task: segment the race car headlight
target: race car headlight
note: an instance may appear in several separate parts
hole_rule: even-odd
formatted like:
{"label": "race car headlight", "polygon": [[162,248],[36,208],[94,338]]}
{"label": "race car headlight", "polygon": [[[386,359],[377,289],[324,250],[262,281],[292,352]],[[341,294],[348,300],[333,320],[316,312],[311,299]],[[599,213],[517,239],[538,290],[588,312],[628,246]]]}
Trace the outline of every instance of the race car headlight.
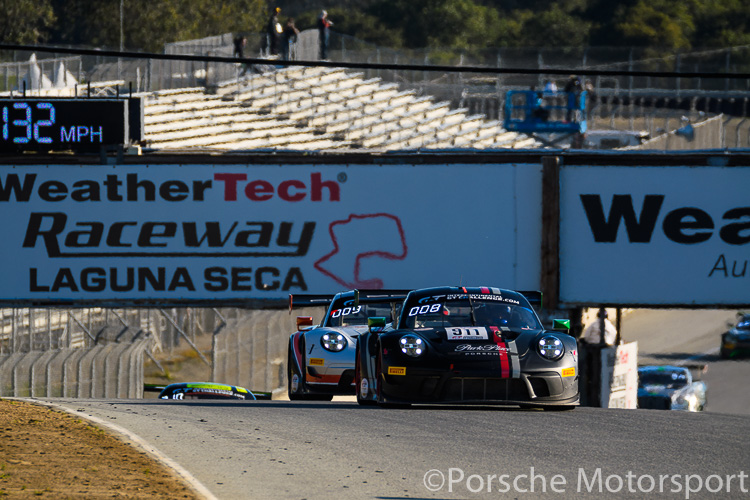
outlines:
{"label": "race car headlight", "polygon": [[322,347],[329,351],[334,352],[340,352],[346,347],[347,343],[345,338],[342,334],[338,333],[325,333],[321,338],[321,343]]}
{"label": "race car headlight", "polygon": [[546,359],[553,361],[559,359],[564,353],[564,347],[562,341],[558,338],[554,336],[545,336],[539,340],[538,349],[539,354]]}
{"label": "race car headlight", "polygon": [[419,337],[415,335],[408,334],[401,337],[399,343],[402,352],[407,355],[413,357],[418,357],[422,355],[425,351],[425,344],[423,340]]}

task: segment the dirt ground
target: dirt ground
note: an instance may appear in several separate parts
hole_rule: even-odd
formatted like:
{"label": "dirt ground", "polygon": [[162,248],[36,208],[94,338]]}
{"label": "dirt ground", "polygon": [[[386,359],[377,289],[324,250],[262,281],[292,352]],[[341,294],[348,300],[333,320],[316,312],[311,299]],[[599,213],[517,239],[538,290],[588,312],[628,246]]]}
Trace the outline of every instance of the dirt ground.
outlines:
{"label": "dirt ground", "polygon": [[95,499],[99,498],[198,499],[198,495],[171,471],[147,455],[103,430],[69,414],[41,406],[19,401],[0,399],[0,498],[14,498]]}

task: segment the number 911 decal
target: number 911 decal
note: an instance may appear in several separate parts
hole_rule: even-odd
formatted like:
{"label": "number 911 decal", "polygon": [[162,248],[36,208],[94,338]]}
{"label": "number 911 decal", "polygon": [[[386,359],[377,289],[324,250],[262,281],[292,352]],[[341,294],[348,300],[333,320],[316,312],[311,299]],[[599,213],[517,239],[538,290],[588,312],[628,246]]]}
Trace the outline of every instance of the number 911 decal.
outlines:
{"label": "number 911 decal", "polygon": [[448,327],[446,330],[448,340],[488,340],[488,335],[487,328],[483,327]]}

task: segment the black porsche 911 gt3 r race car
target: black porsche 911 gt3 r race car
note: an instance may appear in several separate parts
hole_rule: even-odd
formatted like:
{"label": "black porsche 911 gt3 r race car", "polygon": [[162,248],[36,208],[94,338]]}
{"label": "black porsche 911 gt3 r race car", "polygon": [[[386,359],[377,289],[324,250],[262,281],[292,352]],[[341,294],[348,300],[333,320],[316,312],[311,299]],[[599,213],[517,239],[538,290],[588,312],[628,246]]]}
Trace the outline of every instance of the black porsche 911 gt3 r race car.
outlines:
{"label": "black porsche 911 gt3 r race car", "polygon": [[[384,321],[372,318],[370,330],[358,338],[356,394],[359,404],[381,404],[395,406],[416,403],[503,404],[552,409],[571,409],[579,404],[577,341],[569,334],[544,329],[527,296],[541,302],[541,294],[537,292],[519,292],[497,288],[440,287],[411,291],[405,300],[394,328],[384,328]],[[556,319],[557,324],[568,323]]]}
{"label": "black porsche 911 gt3 r race car", "polygon": [[313,317],[297,317],[297,331],[290,336],[288,354],[288,395],[291,400],[331,400],[334,394],[354,394],[354,373],[356,338],[368,329],[368,317],[374,316],[383,317],[390,321],[398,314],[398,308],[406,296],[407,290],[354,290],[334,295],[290,295],[290,310],[295,307],[321,305],[328,305],[325,316],[319,326],[313,326]]}
{"label": "black porsche 911 gt3 r race car", "polygon": [[721,340],[720,354],[723,359],[727,359],[744,355],[750,355],[750,314],[744,313],[738,313],[738,320],[736,325],[728,331],[723,334]]}

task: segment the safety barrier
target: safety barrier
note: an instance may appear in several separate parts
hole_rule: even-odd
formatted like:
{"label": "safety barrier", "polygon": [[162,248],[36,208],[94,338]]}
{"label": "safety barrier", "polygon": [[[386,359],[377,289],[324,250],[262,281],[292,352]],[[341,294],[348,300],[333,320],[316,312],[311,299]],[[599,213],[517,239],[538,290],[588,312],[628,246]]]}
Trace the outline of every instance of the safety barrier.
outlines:
{"label": "safety barrier", "polygon": [[142,395],[144,379],[144,353],[154,341],[150,339],[140,339],[132,342],[117,344],[97,345],[90,348],[64,348],[57,350],[21,352],[0,356],[0,396],[29,397],[108,398],[138,398]]}

